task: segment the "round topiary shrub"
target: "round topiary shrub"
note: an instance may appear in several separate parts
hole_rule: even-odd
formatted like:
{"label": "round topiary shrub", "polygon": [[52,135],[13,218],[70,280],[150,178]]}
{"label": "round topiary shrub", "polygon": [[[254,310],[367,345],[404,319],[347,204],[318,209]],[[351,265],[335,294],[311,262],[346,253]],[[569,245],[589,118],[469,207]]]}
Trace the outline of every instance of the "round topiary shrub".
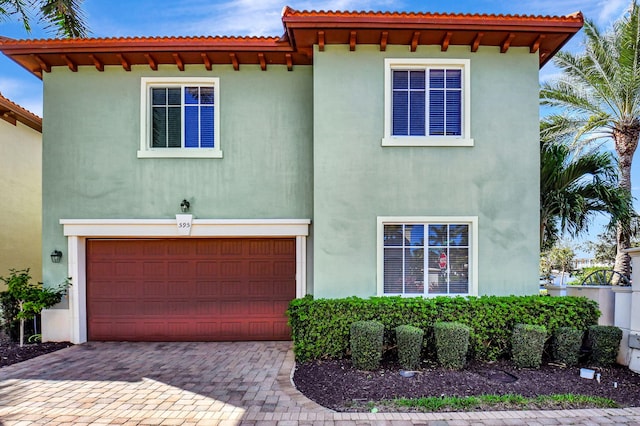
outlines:
{"label": "round topiary shrub", "polygon": [[578,363],[583,339],[584,332],[583,331],[573,327],[559,327],[554,333],[552,347],[552,354],[554,359],[567,365],[568,366],[573,366]]}
{"label": "round topiary shrub", "polygon": [[408,370],[416,369],[419,365],[424,335],[424,331],[420,328],[409,325],[401,325],[395,328],[396,334],[396,338],[398,350],[398,357],[401,368]]}
{"label": "round topiary shrub", "polygon": [[469,346],[470,327],[460,323],[454,322],[439,322],[434,324],[434,330],[436,350],[438,362],[445,368],[454,369],[462,369],[466,362],[466,358]]}
{"label": "round topiary shrub", "polygon": [[614,326],[609,326],[596,325],[588,327],[588,343],[591,348],[591,358],[594,362],[603,366],[607,366],[615,364],[619,349],[621,338],[622,340],[622,330]]}
{"label": "round topiary shrub", "polygon": [[542,357],[547,334],[546,328],[543,326],[527,324],[516,324],[512,336],[512,360],[517,367],[524,368],[539,368],[542,362]]}
{"label": "round topiary shrub", "polygon": [[357,321],[351,324],[350,331],[350,342],[352,361],[355,368],[362,370],[373,370],[379,367],[382,355],[383,345],[384,328],[383,324],[377,321]]}

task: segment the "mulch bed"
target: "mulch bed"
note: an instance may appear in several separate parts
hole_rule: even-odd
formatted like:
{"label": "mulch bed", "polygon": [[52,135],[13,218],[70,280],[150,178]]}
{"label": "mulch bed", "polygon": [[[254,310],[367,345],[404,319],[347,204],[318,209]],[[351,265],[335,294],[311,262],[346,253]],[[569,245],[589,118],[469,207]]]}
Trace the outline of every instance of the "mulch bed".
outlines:
{"label": "mulch bed", "polygon": [[[326,360],[297,364],[293,379],[296,386],[305,396],[323,406],[338,411],[361,411],[368,403],[404,397],[408,398],[454,396],[466,396],[518,394],[527,397],[557,394],[576,394],[608,398],[618,403],[620,407],[640,406],[640,375],[634,373],[626,367],[617,365],[605,368],[583,365],[601,374],[600,381],[580,378],[580,367],[567,367],[547,363],[539,369],[517,369],[508,360],[489,363],[473,362],[460,371],[453,371],[426,364],[410,378],[402,377],[397,363],[385,361],[379,370],[370,372],[356,370],[349,360]],[[524,409],[587,408],[583,406],[555,406],[551,405],[544,407],[520,407]],[[380,411],[402,411],[386,406]]]}
{"label": "mulch bed", "polygon": [[7,366],[33,358],[71,346],[73,345],[68,342],[57,342],[35,343],[27,343],[21,348],[18,343],[14,343],[7,339],[0,339],[0,367]]}
{"label": "mulch bed", "polygon": [[[539,369],[518,369],[506,360],[489,363],[473,362],[460,371],[447,370],[427,363],[410,378],[402,377],[397,363],[385,359],[378,370],[370,372],[354,369],[349,359],[306,362],[297,365],[293,377],[296,387],[307,397],[323,406],[338,411],[362,411],[368,403],[404,397],[408,398],[452,396],[476,396],[486,394],[517,394],[528,397],[556,394],[576,394],[608,398],[618,403],[621,407],[640,406],[640,376],[623,366],[601,367],[583,365],[576,367],[567,367],[550,363],[544,365]],[[70,342],[54,342],[26,344],[22,347],[6,339],[0,339],[0,368],[71,346]],[[601,381],[580,378],[580,367],[590,368],[601,374]],[[585,408],[585,406],[568,406],[558,407],[550,405],[546,407],[521,407],[539,409],[568,408]],[[384,406],[381,411],[394,410],[393,406]]]}

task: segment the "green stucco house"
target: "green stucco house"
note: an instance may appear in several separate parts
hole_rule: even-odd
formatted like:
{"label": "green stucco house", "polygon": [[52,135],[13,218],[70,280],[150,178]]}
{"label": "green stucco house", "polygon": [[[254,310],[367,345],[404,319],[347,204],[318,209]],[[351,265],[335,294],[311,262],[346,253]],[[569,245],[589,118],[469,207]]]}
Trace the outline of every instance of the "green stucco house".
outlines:
{"label": "green stucco house", "polygon": [[[584,24],[581,13],[559,17],[376,12],[303,12],[285,8],[282,15],[284,34],[280,37],[187,37],[50,40],[0,40],[0,51],[44,81],[43,181],[43,279],[52,286],[71,276],[72,285],[67,303],[44,313],[45,340],[273,340],[290,338],[285,311],[290,300],[310,294],[317,298],[384,295],[431,296],[534,294],[538,288],[539,177],[538,92],[539,70]],[[63,253],[61,258],[48,259],[55,250]]]}

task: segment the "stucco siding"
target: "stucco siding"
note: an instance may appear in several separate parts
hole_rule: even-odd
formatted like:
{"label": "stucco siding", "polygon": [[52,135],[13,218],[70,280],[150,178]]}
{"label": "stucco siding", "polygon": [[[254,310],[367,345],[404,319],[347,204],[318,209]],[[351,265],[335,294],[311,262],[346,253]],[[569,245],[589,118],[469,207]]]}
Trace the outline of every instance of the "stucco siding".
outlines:
{"label": "stucco siding", "polygon": [[[412,54],[406,46],[388,46],[386,52],[380,52],[379,46],[357,46],[355,53],[346,46],[326,46],[324,52],[315,51],[314,62],[314,277],[316,297],[372,296],[376,294],[376,219],[380,216],[476,216],[478,220],[478,294],[531,294],[537,292],[538,256],[539,174],[538,95],[538,57],[525,49],[513,48],[501,55],[498,48],[482,47],[474,54],[466,47],[451,46],[445,53],[437,46],[421,46]],[[444,58],[469,59],[471,71],[471,136],[475,142],[474,147],[382,147],[384,111],[384,58]]]}
{"label": "stucco siding", "polygon": [[[10,269],[20,269],[29,268],[34,282],[42,281],[41,266],[41,229],[42,223],[41,206],[41,194],[42,134],[18,122],[14,125],[0,119],[0,178],[1,186],[0,193],[3,205],[0,211],[0,221],[2,225],[2,231],[0,235],[0,276],[8,277]],[[4,290],[4,283],[0,283],[0,290]]]}
{"label": "stucco siding", "polygon": [[[59,220],[63,218],[142,219],[174,218],[182,198],[190,201],[192,214],[199,219],[312,218],[312,67],[297,66],[291,73],[285,66],[269,66],[268,71],[261,71],[259,66],[241,66],[240,72],[221,65],[208,72],[203,66],[189,66],[182,73],[174,66],[160,66],[156,73],[147,66],[134,66],[129,73],[118,67],[106,67],[103,73],[89,67],[81,67],[76,74],[60,67],[45,75],[44,114],[47,118],[44,124],[44,252],[67,247]],[[140,86],[142,77],[218,77],[220,81],[220,120],[222,159],[137,158],[140,142]],[[45,274],[56,279],[65,277],[65,262],[59,265],[45,264]]]}

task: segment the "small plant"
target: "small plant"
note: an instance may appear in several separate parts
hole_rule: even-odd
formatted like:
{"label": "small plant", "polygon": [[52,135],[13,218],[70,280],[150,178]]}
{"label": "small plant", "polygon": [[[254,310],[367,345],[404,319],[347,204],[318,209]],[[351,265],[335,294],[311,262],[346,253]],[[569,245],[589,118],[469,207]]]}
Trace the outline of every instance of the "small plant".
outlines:
{"label": "small plant", "polygon": [[38,343],[42,341],[42,335],[40,334],[33,334],[26,340],[30,343]]}
{"label": "small plant", "polygon": [[4,281],[8,289],[5,293],[12,299],[16,301],[18,306],[18,310],[15,317],[20,320],[20,346],[24,346],[24,328],[25,320],[31,319],[40,313],[43,309],[48,308],[60,302],[66,293],[69,283],[68,279],[56,288],[44,288],[41,283],[35,284],[31,282],[32,277],[29,274],[29,268],[21,270],[10,269],[10,274],[8,278],[0,277],[0,280]]}
{"label": "small plant", "polygon": [[578,363],[584,332],[572,327],[560,327],[554,332],[552,347],[553,358],[569,366],[573,366]]}
{"label": "small plant", "polygon": [[402,369],[411,370],[417,368],[419,364],[424,334],[424,331],[420,328],[409,325],[401,325],[396,328],[396,338],[398,349],[398,356],[400,365]]}
{"label": "small plant", "polygon": [[445,368],[454,369],[462,369],[466,362],[466,358],[469,346],[469,338],[471,329],[466,325],[454,322],[440,322],[434,324],[434,328],[435,342],[438,362]]}
{"label": "small plant", "polygon": [[615,364],[619,349],[621,338],[622,340],[622,330],[614,326],[607,326],[596,325],[588,327],[588,342],[591,349],[591,359],[596,363],[605,366],[607,366]]}
{"label": "small plant", "polygon": [[351,335],[350,341],[352,360],[353,365],[358,369],[363,370],[373,370],[379,367],[380,361],[382,356],[384,327],[382,323],[375,321],[357,321],[352,324],[350,328]]}
{"label": "small plant", "polygon": [[516,324],[512,336],[512,359],[515,365],[521,368],[539,368],[542,362],[542,357],[547,334],[546,328],[542,326],[527,324]]}

